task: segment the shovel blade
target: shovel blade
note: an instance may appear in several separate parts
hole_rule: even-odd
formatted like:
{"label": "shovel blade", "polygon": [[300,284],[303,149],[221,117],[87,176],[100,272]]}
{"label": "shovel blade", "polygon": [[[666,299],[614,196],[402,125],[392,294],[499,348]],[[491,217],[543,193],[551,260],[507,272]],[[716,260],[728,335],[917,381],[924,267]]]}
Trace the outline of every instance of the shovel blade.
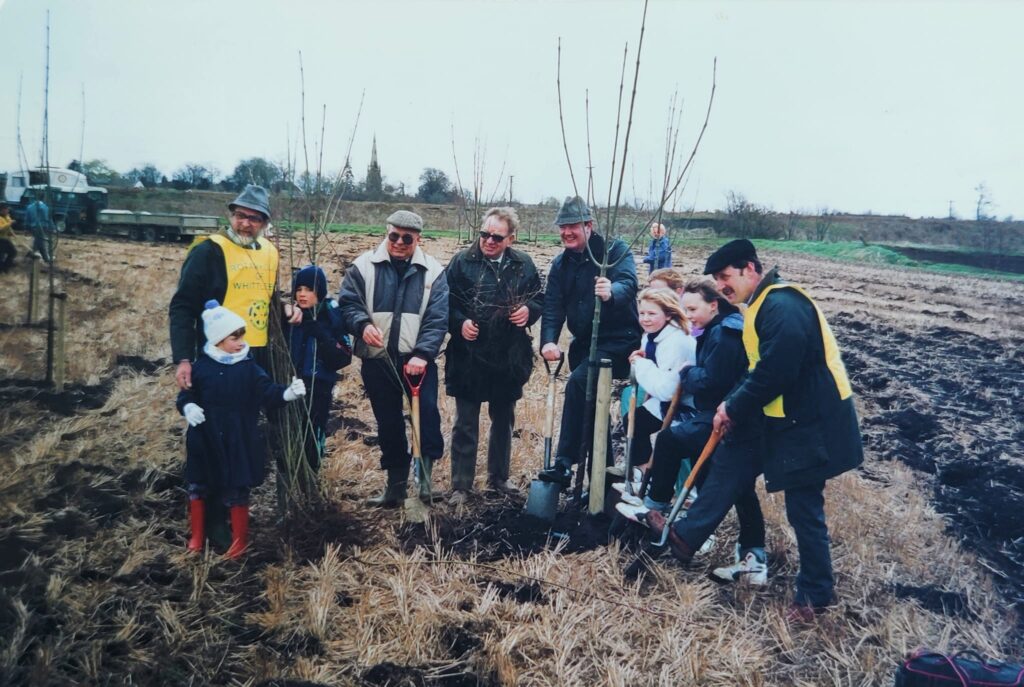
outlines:
{"label": "shovel blade", "polygon": [[415,523],[424,523],[428,518],[430,511],[430,507],[426,504],[417,496],[411,496],[404,501],[404,516],[407,521]]}
{"label": "shovel blade", "polygon": [[529,515],[551,523],[556,517],[561,488],[558,484],[537,479],[531,481],[525,511]]}

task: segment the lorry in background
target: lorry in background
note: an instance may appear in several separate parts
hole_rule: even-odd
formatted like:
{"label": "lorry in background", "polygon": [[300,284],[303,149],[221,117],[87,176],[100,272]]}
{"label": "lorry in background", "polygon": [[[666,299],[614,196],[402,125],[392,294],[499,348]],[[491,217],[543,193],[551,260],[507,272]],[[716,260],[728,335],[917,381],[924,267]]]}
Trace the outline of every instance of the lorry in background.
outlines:
{"label": "lorry in background", "polygon": [[23,222],[27,206],[38,197],[48,204],[56,230],[70,234],[97,234],[143,241],[175,241],[215,232],[221,221],[219,217],[183,214],[157,213],[107,209],[107,190],[101,187],[90,186],[86,175],[69,169],[50,167],[0,174],[0,193],[10,207],[12,217],[18,222]]}
{"label": "lorry in background", "polygon": [[23,221],[26,209],[35,199],[42,199],[50,207],[50,215],[58,231],[78,233],[96,226],[99,213],[107,207],[107,189],[89,186],[86,175],[69,169],[51,167],[45,168],[41,167],[13,172],[8,175],[0,175],[3,197],[10,207],[12,217],[19,222]]}

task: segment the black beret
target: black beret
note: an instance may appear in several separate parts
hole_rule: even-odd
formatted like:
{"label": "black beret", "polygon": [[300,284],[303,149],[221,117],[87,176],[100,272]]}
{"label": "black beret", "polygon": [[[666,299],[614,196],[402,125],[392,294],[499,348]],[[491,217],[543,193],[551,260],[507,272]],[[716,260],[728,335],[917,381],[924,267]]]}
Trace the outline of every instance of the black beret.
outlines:
{"label": "black beret", "polygon": [[731,265],[758,260],[756,250],[753,244],[748,239],[736,239],[724,245],[714,252],[707,260],[703,274],[710,275],[720,271]]}

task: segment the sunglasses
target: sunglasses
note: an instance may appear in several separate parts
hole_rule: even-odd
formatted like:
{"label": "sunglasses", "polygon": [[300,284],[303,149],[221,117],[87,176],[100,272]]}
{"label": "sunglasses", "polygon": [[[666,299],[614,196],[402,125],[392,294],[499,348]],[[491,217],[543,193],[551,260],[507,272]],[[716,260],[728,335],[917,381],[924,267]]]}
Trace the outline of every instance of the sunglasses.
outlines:
{"label": "sunglasses", "polygon": [[504,241],[508,237],[504,235],[495,234],[484,231],[480,231],[479,234],[480,238],[485,241],[491,241],[495,243],[500,243]]}
{"label": "sunglasses", "polygon": [[401,234],[397,232],[392,232],[388,234],[388,240],[392,243],[397,243],[400,241],[405,245],[411,245],[414,241],[416,237],[412,234]]}
{"label": "sunglasses", "polygon": [[264,220],[263,216],[236,211],[232,211],[232,216],[240,221],[247,221],[254,224],[262,224]]}

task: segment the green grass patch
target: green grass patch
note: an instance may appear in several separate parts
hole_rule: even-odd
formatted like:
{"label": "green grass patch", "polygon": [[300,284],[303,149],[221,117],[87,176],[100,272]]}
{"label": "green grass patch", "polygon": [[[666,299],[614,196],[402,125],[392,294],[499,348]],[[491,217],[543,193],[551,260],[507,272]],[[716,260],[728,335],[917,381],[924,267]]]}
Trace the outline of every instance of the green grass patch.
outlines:
{"label": "green grass patch", "polygon": [[[859,241],[843,242],[791,241],[780,240],[752,239],[759,250],[767,250],[817,256],[843,261],[874,265],[887,265],[903,268],[980,277],[994,277],[1014,281],[1024,281],[1024,275],[952,263],[915,261],[884,245],[868,244]],[[707,245],[709,252],[733,239],[728,237],[685,239],[685,245]]]}

